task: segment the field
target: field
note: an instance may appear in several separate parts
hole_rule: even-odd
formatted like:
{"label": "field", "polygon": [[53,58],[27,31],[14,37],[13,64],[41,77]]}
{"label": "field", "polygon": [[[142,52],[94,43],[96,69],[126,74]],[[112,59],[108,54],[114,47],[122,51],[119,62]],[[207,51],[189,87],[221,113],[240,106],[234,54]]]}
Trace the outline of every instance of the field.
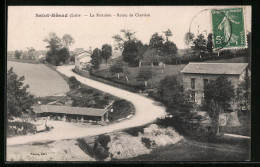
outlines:
{"label": "field", "polygon": [[[166,65],[166,67],[163,73],[162,73],[160,68],[161,67],[154,65],[152,69],[149,65],[148,68],[151,68],[153,72],[153,76],[152,78],[148,80],[148,88],[153,88],[157,86],[159,82],[167,76],[172,75],[177,75],[181,83],[182,77],[181,73],[182,69],[188,64],[182,64],[180,65]],[[109,63],[108,68],[106,65],[102,64],[100,68],[100,69],[95,72],[96,76],[102,76],[102,78],[106,78],[111,81],[111,80],[115,82],[118,80],[116,76],[116,75],[111,74],[109,70],[109,66],[113,65]],[[144,83],[140,81],[138,81],[137,77],[139,69],[139,67],[129,67],[125,66],[125,68],[129,73],[128,75],[129,83],[135,85],[144,85]],[[244,63],[246,58],[242,57],[234,57],[236,58],[225,59],[215,60],[210,60],[204,62],[213,63]],[[126,78],[121,74],[120,73],[120,77],[119,81],[126,82]]]}
{"label": "field", "polygon": [[[187,64],[183,64],[179,65],[166,65],[166,67],[163,73],[161,71],[160,67],[156,66],[153,66],[153,68],[149,67],[150,68],[151,68],[153,72],[153,76],[152,78],[148,80],[148,87],[151,88],[152,88],[157,85],[161,80],[165,78],[165,76],[174,75],[179,75],[181,71],[186,65]],[[143,85],[144,83],[140,81],[136,78],[138,74],[139,67],[127,67],[128,72],[129,70],[128,78],[130,83],[139,85]],[[110,71],[109,72],[109,67],[107,68],[102,68],[101,70],[97,71],[96,70],[96,74],[109,77],[110,78],[117,79],[115,75],[112,75]],[[122,81],[126,81],[125,77],[121,76],[120,79]]]}
{"label": "field", "polygon": [[38,97],[50,96],[55,95],[63,94],[70,90],[67,84],[60,75],[56,72],[47,67],[43,64],[35,64],[23,63],[7,61],[7,69],[10,69],[10,67],[13,67],[15,73],[19,76],[24,76],[25,78],[24,83],[29,85],[29,89],[28,87],[29,92],[30,92]]}

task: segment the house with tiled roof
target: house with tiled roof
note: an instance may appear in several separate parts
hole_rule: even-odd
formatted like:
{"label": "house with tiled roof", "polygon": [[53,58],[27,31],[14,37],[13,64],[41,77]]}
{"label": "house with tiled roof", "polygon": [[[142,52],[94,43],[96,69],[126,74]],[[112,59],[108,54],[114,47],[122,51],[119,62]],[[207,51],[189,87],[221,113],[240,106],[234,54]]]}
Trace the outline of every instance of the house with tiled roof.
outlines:
{"label": "house with tiled roof", "polygon": [[211,80],[215,80],[218,76],[222,75],[226,75],[227,77],[231,82],[234,86],[234,88],[237,88],[238,84],[242,81],[243,81],[247,71],[250,76],[250,71],[248,68],[248,63],[190,63],[181,71],[183,75],[183,85],[184,91],[190,91],[191,93],[191,100],[195,102],[200,105],[203,101],[204,93],[204,86]]}

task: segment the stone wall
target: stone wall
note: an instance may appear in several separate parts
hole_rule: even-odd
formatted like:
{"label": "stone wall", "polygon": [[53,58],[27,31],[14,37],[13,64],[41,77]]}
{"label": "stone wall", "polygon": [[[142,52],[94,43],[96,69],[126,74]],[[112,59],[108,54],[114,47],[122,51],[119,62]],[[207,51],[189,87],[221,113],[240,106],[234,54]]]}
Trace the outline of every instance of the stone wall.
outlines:
{"label": "stone wall", "polygon": [[[204,79],[208,79],[208,81],[213,80],[215,80],[219,75],[201,74],[188,74],[184,73],[183,76],[183,83],[184,91],[188,91],[191,90],[191,78],[194,78],[195,80],[195,102],[200,105],[202,104],[202,102],[204,94]],[[237,87],[237,86],[239,83],[240,82],[239,77],[238,75],[226,75],[228,76],[228,80],[230,80],[234,86],[235,90]]]}

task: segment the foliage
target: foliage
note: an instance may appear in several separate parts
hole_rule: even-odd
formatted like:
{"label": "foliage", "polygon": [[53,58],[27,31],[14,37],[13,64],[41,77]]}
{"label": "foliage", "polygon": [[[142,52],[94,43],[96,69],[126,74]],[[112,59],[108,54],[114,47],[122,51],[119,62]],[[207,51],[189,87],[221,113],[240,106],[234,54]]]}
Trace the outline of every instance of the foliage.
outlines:
{"label": "foliage", "polygon": [[69,85],[70,89],[78,89],[79,88],[81,83],[73,76],[71,77],[69,77]]}
{"label": "foliage", "polygon": [[245,75],[242,82],[240,83],[239,84],[237,88],[235,94],[236,92],[236,101],[238,104],[238,109],[239,111],[244,110],[249,111],[250,109],[250,78],[248,68],[245,73]]}
{"label": "foliage", "polygon": [[135,127],[123,130],[125,132],[133,136],[137,136],[136,137],[139,135],[139,131],[141,133],[144,133],[144,126],[137,126],[139,127]]}
{"label": "foliage", "polygon": [[27,47],[28,57],[29,55],[29,60],[30,60],[34,59],[34,55],[35,49],[32,47]]}
{"label": "foliage", "polygon": [[178,111],[182,109],[183,107],[190,108],[191,106],[192,105],[188,102],[187,98],[184,93],[183,90],[182,86],[180,84],[177,79],[177,76],[167,76],[162,80],[161,80],[158,87],[158,91],[157,93],[161,101],[165,103],[167,106],[169,108],[174,111]]}
{"label": "foliage", "polygon": [[108,144],[111,140],[109,135],[106,135],[102,134],[104,135],[99,135],[97,139],[95,140],[100,143],[100,145],[104,148],[109,149],[107,146]]}
{"label": "foliage", "polygon": [[72,45],[75,41],[73,37],[69,34],[66,34],[62,37],[61,42],[63,46],[63,47],[67,48]]}
{"label": "foliage", "polygon": [[23,84],[24,78],[25,80],[24,76],[20,77],[18,77],[16,73],[15,74],[12,67],[8,70],[7,75],[7,117],[10,118],[13,116],[16,117],[20,117],[23,113],[27,113],[29,109],[30,111],[32,106],[34,102],[34,96],[27,92],[27,88],[29,88],[28,84],[24,86]]}
{"label": "foliage", "polygon": [[187,46],[189,46],[193,44],[193,40],[195,36],[194,35],[193,33],[189,32],[188,32],[185,34],[184,41]]}
{"label": "foliage", "polygon": [[107,61],[112,55],[112,46],[107,44],[104,44],[102,47],[101,55],[102,59],[104,59],[106,62],[107,65]]}
{"label": "foliage", "polygon": [[165,58],[165,62],[169,63],[173,63],[177,58],[178,49],[175,43],[171,42],[172,41],[168,41],[164,43],[163,46],[163,55]]}
{"label": "foliage", "polygon": [[161,126],[169,127],[169,126],[174,128],[179,134],[191,139],[200,141],[204,142],[208,142],[209,140],[213,139],[214,135],[214,132],[213,132],[211,127],[209,126],[203,126],[199,123],[204,119],[202,117],[190,112],[188,113],[184,113],[180,112],[182,113],[174,113],[172,117],[167,117],[163,119],[157,119],[157,124]]}
{"label": "foliage", "polygon": [[142,57],[142,63],[146,64],[155,63],[159,63],[157,62],[162,61],[162,58],[163,57],[159,56],[158,50],[155,48],[151,48],[149,47],[144,53]]}
{"label": "foliage", "polygon": [[207,44],[206,48],[207,46],[207,50],[211,55],[213,51],[213,44],[212,33],[209,33],[207,39]]}
{"label": "foliage", "polygon": [[94,69],[99,69],[100,67],[101,62],[102,64],[101,50],[97,48],[95,48],[91,56],[91,64],[92,64]]}
{"label": "foliage", "polygon": [[230,105],[231,100],[235,97],[234,88],[231,82],[232,81],[229,81],[225,75],[222,75],[215,79],[217,80],[212,80],[207,84],[205,85],[204,92],[204,98],[206,105],[208,114],[210,117],[213,123],[213,125],[216,129],[218,134],[219,126],[219,115],[224,112],[229,111]]}
{"label": "foliage", "polygon": [[124,71],[123,68],[123,64],[122,63],[117,61],[115,64],[110,67],[110,72],[113,74],[118,74],[118,80],[119,78],[119,73],[122,73]]}
{"label": "foliage", "polygon": [[166,38],[166,42],[168,42],[168,38],[173,35],[172,34],[172,33],[170,29],[167,30],[162,32],[164,33]]}
{"label": "foliage", "polygon": [[116,43],[115,50],[118,50],[123,51],[125,47],[125,42],[130,41],[137,41],[136,37],[135,39],[135,33],[137,33],[131,30],[123,29],[119,32],[123,33],[123,36],[118,35],[118,34],[113,36],[112,38],[114,39],[117,44]]}
{"label": "foliage", "polygon": [[15,50],[14,56],[16,59],[20,59],[22,55],[22,52],[17,50]]}
{"label": "foliage", "polygon": [[142,67],[138,72],[137,78],[140,80],[145,81],[146,81],[153,77],[153,73],[151,69],[149,68]]}
{"label": "foliage", "polygon": [[69,50],[68,46],[69,46],[74,43],[74,39],[69,34],[65,34],[61,40],[54,32],[50,32],[48,37],[46,37],[43,41],[49,44],[45,47],[48,48],[49,48],[49,50],[46,55],[46,61],[51,64],[56,66],[66,62],[70,56]]}
{"label": "foliage", "polygon": [[152,147],[151,142],[152,142],[149,138],[143,137],[142,136],[141,140],[145,145],[146,148],[151,149],[151,145]]}
{"label": "foliage", "polygon": [[122,53],[123,61],[124,61],[131,65],[137,65],[138,63],[138,57],[141,50],[139,49],[141,48],[143,44],[142,45],[141,41],[137,41],[137,42],[133,40],[129,40],[131,41],[126,41],[124,44],[123,52]]}
{"label": "foliage", "polygon": [[195,40],[193,42],[196,47],[194,47],[194,49],[197,48],[195,49],[201,50],[205,50],[207,41],[206,40],[204,35],[203,34],[199,34],[197,37],[196,39],[195,37]]}
{"label": "foliage", "polygon": [[159,50],[162,48],[164,40],[162,36],[157,33],[154,33],[150,39],[149,45],[150,47],[155,48]]}

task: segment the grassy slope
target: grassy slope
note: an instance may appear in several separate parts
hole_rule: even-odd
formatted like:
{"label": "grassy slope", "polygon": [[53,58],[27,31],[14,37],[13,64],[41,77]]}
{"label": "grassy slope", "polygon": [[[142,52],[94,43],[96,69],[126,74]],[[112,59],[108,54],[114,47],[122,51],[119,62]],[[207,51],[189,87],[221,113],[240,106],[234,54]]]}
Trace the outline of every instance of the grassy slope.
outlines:
{"label": "grassy slope", "polygon": [[239,147],[230,145],[214,144],[203,143],[191,141],[184,140],[177,144],[159,148],[153,150],[150,154],[142,155],[129,159],[125,159],[128,161],[244,161],[249,160],[250,154],[246,149],[240,149]]}
{"label": "grassy slope", "polygon": [[[179,65],[166,65],[166,69],[165,69],[164,73],[161,73],[161,69],[157,66],[154,66],[152,71],[153,71],[154,76],[148,82],[148,86],[151,87],[155,87],[160,81],[161,80],[165,78],[165,76],[174,75],[178,75],[180,80],[181,80],[182,76],[181,75],[181,70],[188,64],[183,64]],[[130,73],[128,76],[129,82],[135,84],[144,84],[136,79],[138,72],[139,68],[137,67],[127,67],[127,68]],[[244,61],[244,57],[236,57],[234,58],[229,59],[215,60],[216,61],[210,60],[204,62],[213,63],[243,63]],[[107,67],[104,65],[102,65],[101,69],[96,72],[97,74],[101,74],[102,76],[106,76],[110,78],[115,78],[116,80],[116,76],[111,74],[110,70],[109,72],[109,67]],[[125,81],[127,80],[125,78],[121,76],[120,80]]]}

